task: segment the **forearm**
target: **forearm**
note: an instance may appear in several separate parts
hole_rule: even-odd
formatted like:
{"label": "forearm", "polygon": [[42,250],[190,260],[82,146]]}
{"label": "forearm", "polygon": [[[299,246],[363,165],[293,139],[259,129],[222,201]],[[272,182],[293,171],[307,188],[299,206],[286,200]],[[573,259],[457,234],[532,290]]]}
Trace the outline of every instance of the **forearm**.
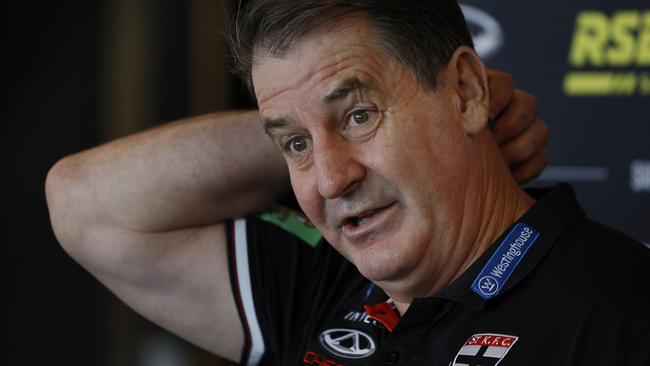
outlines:
{"label": "forearm", "polygon": [[162,232],[211,224],[259,210],[270,204],[284,191],[289,190],[287,169],[282,157],[263,132],[258,120],[257,112],[232,112],[224,114],[214,114],[177,122],[118,140],[68,157],[57,163],[48,176],[47,193],[51,211],[56,208],[61,220],[74,221],[77,226],[98,224],[143,232]]}

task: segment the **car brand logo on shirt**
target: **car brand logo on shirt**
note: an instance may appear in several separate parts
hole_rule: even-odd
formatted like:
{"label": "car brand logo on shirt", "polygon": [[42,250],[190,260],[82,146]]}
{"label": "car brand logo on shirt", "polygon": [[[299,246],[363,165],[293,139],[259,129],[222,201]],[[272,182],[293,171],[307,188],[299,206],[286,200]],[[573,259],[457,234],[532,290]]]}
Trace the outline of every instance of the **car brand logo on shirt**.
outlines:
{"label": "car brand logo on shirt", "polygon": [[452,366],[482,365],[497,366],[519,338],[515,336],[499,334],[475,334],[468,339],[462,347],[454,359]]}
{"label": "car brand logo on shirt", "polygon": [[368,357],[374,353],[376,348],[374,340],[367,334],[359,330],[340,328],[333,328],[325,331],[321,333],[319,340],[324,349],[336,356],[349,359],[358,359]]}

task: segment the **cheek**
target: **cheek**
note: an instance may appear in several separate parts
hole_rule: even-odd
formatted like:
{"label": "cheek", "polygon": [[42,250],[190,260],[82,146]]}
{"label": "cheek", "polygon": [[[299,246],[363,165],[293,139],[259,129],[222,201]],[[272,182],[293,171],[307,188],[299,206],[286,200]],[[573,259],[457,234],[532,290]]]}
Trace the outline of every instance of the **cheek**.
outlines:
{"label": "cheek", "polygon": [[465,151],[466,136],[451,126],[443,127],[451,122],[435,121],[428,122],[425,120],[412,118],[396,121],[395,124],[412,124],[418,128],[403,129],[398,126],[382,132],[377,141],[382,141],[368,157],[372,160],[372,164],[389,183],[397,189],[409,218],[410,230],[419,229],[417,237],[430,235],[431,225],[447,221],[451,203],[458,200],[457,193],[461,192],[467,177],[467,155]]}
{"label": "cheek", "polygon": [[323,202],[318,192],[314,179],[303,173],[290,170],[290,178],[292,187],[297,200],[301,208],[313,224],[321,227],[324,220],[323,214]]}

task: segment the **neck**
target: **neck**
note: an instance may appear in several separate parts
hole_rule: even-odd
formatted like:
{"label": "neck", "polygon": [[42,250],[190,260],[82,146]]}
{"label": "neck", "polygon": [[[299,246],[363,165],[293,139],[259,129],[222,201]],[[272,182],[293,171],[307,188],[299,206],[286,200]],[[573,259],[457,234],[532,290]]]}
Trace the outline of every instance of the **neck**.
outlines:
{"label": "neck", "polygon": [[[395,301],[397,309],[403,314],[409,306],[413,298],[432,296],[446,287],[468,269],[481,255],[485,253],[498,237],[534,204],[534,200],[523,191],[514,180],[508,168],[502,160],[494,158],[498,152],[491,151],[480,154],[482,168],[469,178],[464,197],[464,205],[459,218],[454,224],[444,240],[453,243],[453,250],[443,253],[446,257],[433,279],[427,282],[424,287],[414,287],[410,289],[411,293],[400,291],[393,293],[386,291]],[[440,252],[432,252],[431,255],[440,257]]]}
{"label": "neck", "polygon": [[450,282],[454,280],[467,270],[475,261],[491,247],[498,238],[534,204],[534,200],[515,182],[506,165],[501,161],[493,160],[485,162],[482,173],[484,177],[477,179],[483,183],[475,185],[468,193],[465,202],[465,207],[476,214],[465,215],[460,229],[459,244],[465,243],[465,257],[460,263]]}

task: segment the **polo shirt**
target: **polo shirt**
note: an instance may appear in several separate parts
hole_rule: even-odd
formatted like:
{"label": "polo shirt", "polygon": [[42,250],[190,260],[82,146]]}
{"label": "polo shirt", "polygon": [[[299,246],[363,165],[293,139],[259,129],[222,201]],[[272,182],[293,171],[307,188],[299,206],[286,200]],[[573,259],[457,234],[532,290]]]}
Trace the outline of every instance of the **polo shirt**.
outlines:
{"label": "polo shirt", "polygon": [[246,338],[241,360],[246,365],[506,365],[650,365],[650,250],[632,239],[585,216],[570,186],[562,184],[544,192],[532,192],[538,201],[459,277],[434,296],[415,299],[400,319],[385,292],[360,275],[354,266],[322,240],[315,244],[314,237],[283,224],[283,220],[254,217],[232,221],[229,230],[229,252],[232,286]]}

